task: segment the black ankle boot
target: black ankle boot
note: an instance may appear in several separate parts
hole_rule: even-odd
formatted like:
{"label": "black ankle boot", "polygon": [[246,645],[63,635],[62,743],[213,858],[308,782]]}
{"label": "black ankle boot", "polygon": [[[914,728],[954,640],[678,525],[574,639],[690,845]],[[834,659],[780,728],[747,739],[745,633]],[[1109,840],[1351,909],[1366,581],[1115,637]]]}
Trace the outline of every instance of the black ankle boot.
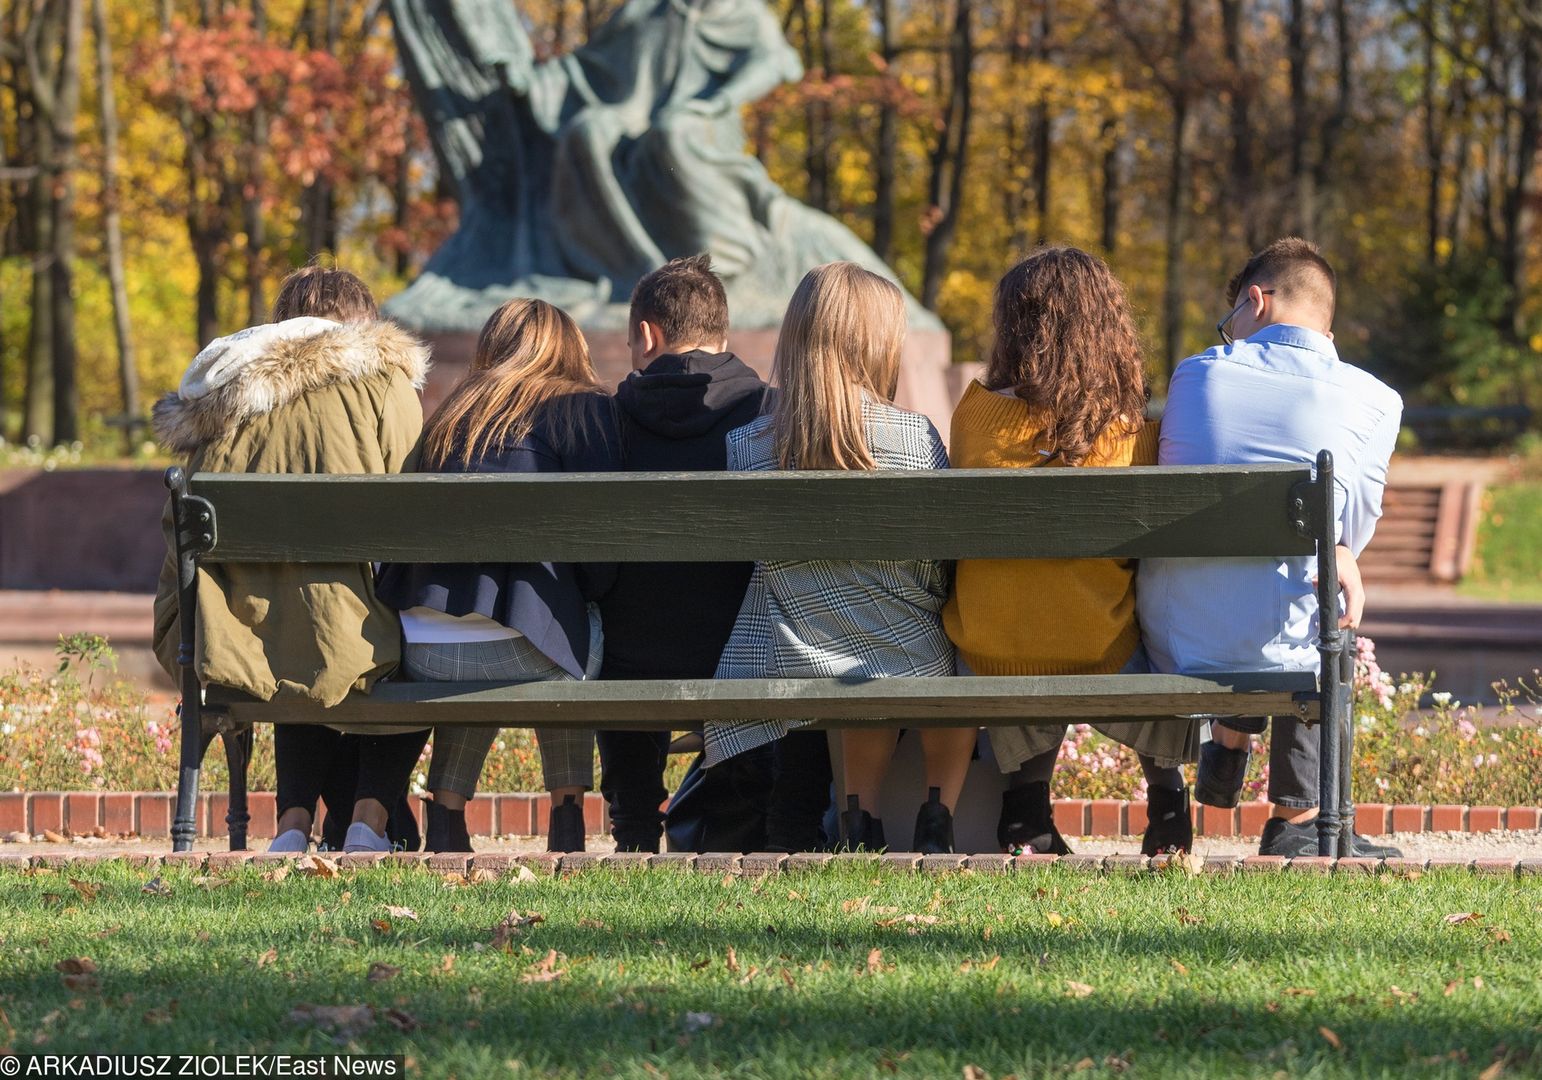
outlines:
{"label": "black ankle boot", "polygon": [[452,810],[434,801],[426,802],[427,822],[425,850],[431,853],[459,853],[472,851],[464,810]]}
{"label": "black ankle boot", "polygon": [[940,788],[929,787],[927,801],[923,803],[917,815],[912,850],[923,854],[953,853],[953,818],[951,813],[940,801]]}
{"label": "black ankle boot", "polygon": [[1011,788],[1003,793],[1001,815],[998,821],[998,840],[1003,850],[1015,854],[1047,854],[1064,855],[1072,853],[1054,823],[1048,782],[1035,782]]}
{"label": "black ankle boot", "polygon": [[1148,824],[1143,836],[1142,854],[1148,856],[1191,852],[1193,844],[1193,833],[1189,797],[1189,790],[1186,786],[1181,789],[1155,787],[1148,790]]}
{"label": "black ankle boot", "polygon": [[851,794],[848,798],[848,809],[842,813],[843,850],[879,852],[886,847],[882,819],[875,818],[867,811],[860,809],[858,797]]}
{"label": "black ankle boot", "polygon": [[585,850],[586,835],[583,808],[573,795],[567,795],[561,805],[553,806],[550,813],[547,852],[581,852]]}

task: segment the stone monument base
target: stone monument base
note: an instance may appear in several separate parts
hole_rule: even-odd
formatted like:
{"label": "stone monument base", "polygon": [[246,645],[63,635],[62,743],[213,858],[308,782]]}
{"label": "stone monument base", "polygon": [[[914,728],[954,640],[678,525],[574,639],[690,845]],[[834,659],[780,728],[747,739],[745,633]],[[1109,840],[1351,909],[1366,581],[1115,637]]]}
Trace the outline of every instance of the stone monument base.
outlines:
{"label": "stone monument base", "polygon": [[[951,364],[951,342],[946,330],[912,330],[907,334],[896,401],[900,406],[929,416],[945,439],[948,435],[952,410],[971,378],[979,373],[979,364]],[[433,365],[424,395],[425,416],[432,412],[467,371],[477,336],[470,333],[428,334],[425,338],[433,349]],[[611,329],[585,330],[596,372],[607,388],[613,389],[632,369],[624,331]],[[778,331],[774,328],[735,332],[730,336],[729,348],[763,376],[769,379]]]}

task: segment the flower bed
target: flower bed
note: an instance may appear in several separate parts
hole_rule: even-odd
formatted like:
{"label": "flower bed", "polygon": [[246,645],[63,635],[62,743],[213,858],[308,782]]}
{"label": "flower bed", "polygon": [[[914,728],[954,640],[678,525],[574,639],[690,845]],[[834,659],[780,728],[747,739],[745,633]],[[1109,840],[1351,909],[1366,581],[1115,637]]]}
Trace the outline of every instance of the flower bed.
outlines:
{"label": "flower bed", "polygon": [[[1477,710],[1436,692],[1433,709],[1420,713],[1417,707],[1431,683],[1428,676],[1393,677],[1377,666],[1372,642],[1362,637],[1355,681],[1355,790],[1361,801],[1393,804],[1536,805],[1542,790],[1542,720],[1538,708],[1538,675],[1505,690],[1504,724],[1479,726]],[[29,668],[0,675],[0,791],[170,791],[176,784],[178,728],[175,710],[113,676],[113,656],[102,639],[79,635],[61,643],[61,667],[52,673]],[[1082,725],[1072,730],[1063,745],[1054,794],[1063,799],[1145,799],[1145,785],[1133,753]],[[484,771],[482,790],[490,792],[541,791],[540,758],[530,731],[510,729],[501,732]],[[249,779],[253,790],[273,790],[272,727],[260,726]],[[224,790],[228,779],[218,743],[206,759],[204,790]],[[1263,800],[1267,784],[1267,755],[1256,753],[1246,789],[1254,800]],[[685,759],[677,756],[671,763],[671,787],[684,771]],[[426,771],[426,756],[413,785],[420,790]]]}

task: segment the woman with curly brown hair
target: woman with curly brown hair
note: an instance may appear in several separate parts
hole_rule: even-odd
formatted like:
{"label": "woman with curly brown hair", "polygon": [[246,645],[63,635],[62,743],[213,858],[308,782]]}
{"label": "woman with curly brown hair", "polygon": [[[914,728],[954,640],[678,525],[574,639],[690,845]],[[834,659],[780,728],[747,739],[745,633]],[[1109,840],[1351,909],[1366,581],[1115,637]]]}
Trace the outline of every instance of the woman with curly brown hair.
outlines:
{"label": "woman with curly brown hair", "polygon": [[[1035,252],[1011,269],[997,285],[993,311],[995,339],[985,376],[969,386],[952,419],[951,457],[955,468],[1091,468],[1157,464],[1158,427],[1143,419],[1148,395],[1138,337],[1125,289],[1102,259],[1072,247],[1048,247]],[[958,563],[953,593],[944,611],[944,626],[959,652],[959,674],[1000,675],[1098,674],[1148,670],[1135,612],[1134,560],[965,560]],[[1010,776],[997,836],[1006,850],[1064,854],[1070,851],[1052,821],[1050,783],[1065,728],[992,727],[991,740],[998,766]],[[1187,788],[1179,765],[1194,758],[1196,724],[1109,722],[1094,726],[1137,751],[1147,781],[1150,813],[1142,849],[1147,854],[1191,848],[1192,840]]]}

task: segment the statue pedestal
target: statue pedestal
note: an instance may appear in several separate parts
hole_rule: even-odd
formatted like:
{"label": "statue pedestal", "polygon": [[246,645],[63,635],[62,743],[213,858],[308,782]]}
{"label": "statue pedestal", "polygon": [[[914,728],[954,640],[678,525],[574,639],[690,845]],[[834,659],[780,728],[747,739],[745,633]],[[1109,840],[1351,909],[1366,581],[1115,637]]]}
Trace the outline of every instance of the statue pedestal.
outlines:
{"label": "statue pedestal", "polygon": [[[896,404],[928,416],[946,439],[952,410],[971,378],[979,374],[980,364],[952,364],[949,334],[939,330],[912,330],[906,337]],[[468,369],[477,335],[466,333],[427,335],[433,351],[433,365],[424,394],[425,415],[431,413]],[[603,383],[612,390],[632,370],[624,330],[585,330],[596,372]],[[732,333],[729,348],[764,377],[769,379],[778,331],[772,328]]]}

